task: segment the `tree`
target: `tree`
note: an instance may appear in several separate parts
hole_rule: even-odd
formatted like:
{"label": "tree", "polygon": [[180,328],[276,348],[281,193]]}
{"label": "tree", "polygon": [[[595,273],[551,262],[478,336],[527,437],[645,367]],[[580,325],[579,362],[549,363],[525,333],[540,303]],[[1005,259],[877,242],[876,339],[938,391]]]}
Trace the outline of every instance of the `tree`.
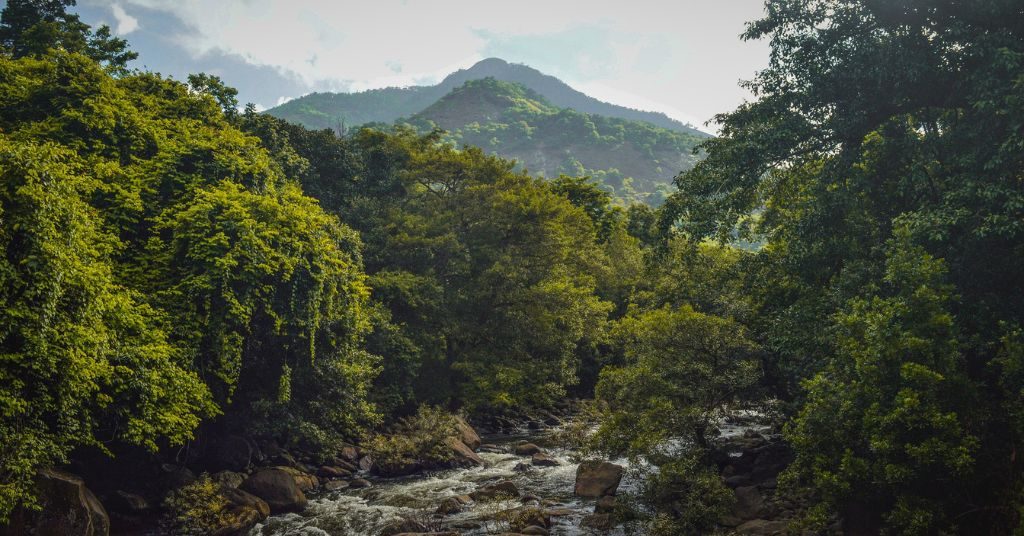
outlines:
{"label": "tree", "polygon": [[[1017,3],[1000,1],[962,3],[943,0],[866,1],[787,1],[766,3],[766,17],[749,25],[745,37],[771,39],[771,64],[747,84],[757,99],[718,117],[722,135],[703,144],[708,156],[693,171],[676,177],[679,192],[667,202],[660,227],[697,237],[742,238],[766,242],[746,279],[756,304],[751,325],[770,353],[768,370],[780,392],[795,408],[815,404],[797,415],[793,431],[828,412],[816,404],[844,399],[848,391],[862,397],[857,406],[895,412],[892,392],[882,387],[907,386],[922,396],[919,418],[943,421],[903,424],[922,434],[909,444],[929,443],[948,457],[949,489],[959,490],[943,500],[922,491],[922,461],[898,459],[888,444],[854,451],[866,469],[886,465],[904,475],[883,479],[884,497],[868,505],[887,527],[908,532],[947,531],[970,524],[977,532],[1006,533],[1019,524],[1021,475],[1016,446],[1022,441],[1007,399],[1020,391],[998,372],[1004,338],[1022,325],[1020,262],[1024,259],[1024,192],[1020,187],[1024,158],[1019,150],[1024,116],[1018,96],[1024,55],[1024,18]],[[948,307],[956,329],[919,332],[921,319],[896,307],[889,272],[894,256],[892,241],[924,258],[941,259],[950,285]],[[922,357],[914,354],[889,355],[876,348],[874,329],[885,329],[895,340],[917,339],[924,348],[953,345],[963,365],[932,363],[925,372],[915,365]],[[888,382],[868,389],[864,371],[836,373],[836,359],[866,358],[864,352],[907,364],[888,368]],[[836,476],[848,489],[829,492],[834,509],[841,511],[876,491],[876,483]],[[892,433],[882,421],[858,422],[862,414],[852,410],[831,426],[882,436]],[[969,419],[939,396],[949,385],[961,386],[959,397],[972,403]],[[798,434],[798,457],[812,459],[819,445]],[[967,457],[947,433],[955,429],[975,444]],[[837,457],[829,453],[813,486],[823,486]],[[851,330],[851,314],[870,329]]]}
{"label": "tree", "polygon": [[669,447],[668,440],[681,439],[687,444],[706,450],[717,427],[717,417],[723,406],[741,399],[741,395],[757,382],[756,346],[747,339],[743,327],[731,320],[698,312],[686,305],[676,308],[664,307],[644,312],[634,312],[617,323],[612,334],[624,356],[624,365],[604,368],[596,392],[598,400],[608,404],[610,412],[598,433],[598,440],[604,450],[636,456],[653,455]]}
{"label": "tree", "polygon": [[104,25],[93,32],[87,24],[81,22],[78,15],[68,13],[66,8],[75,6],[75,0],[8,0],[0,18],[0,45],[10,51],[15,58],[43,54],[50,48],[60,48],[72,52],[78,52],[106,65],[111,72],[118,74],[127,74],[129,62],[137,58],[138,54],[128,49],[127,41],[112,36],[110,28]]}
{"label": "tree", "polygon": [[188,441],[201,419],[216,413],[208,390],[191,369],[186,354],[172,344],[167,333],[168,318],[147,304],[140,294],[118,283],[112,258],[120,245],[87,202],[97,191],[98,183],[87,174],[90,167],[73,152],[49,143],[20,142],[0,135],[0,215],[0,247],[5,253],[0,262],[0,377],[0,521],[18,504],[32,505],[31,487],[36,470],[67,461],[72,449],[89,445],[102,449],[111,438],[155,450],[165,441],[175,445]]}

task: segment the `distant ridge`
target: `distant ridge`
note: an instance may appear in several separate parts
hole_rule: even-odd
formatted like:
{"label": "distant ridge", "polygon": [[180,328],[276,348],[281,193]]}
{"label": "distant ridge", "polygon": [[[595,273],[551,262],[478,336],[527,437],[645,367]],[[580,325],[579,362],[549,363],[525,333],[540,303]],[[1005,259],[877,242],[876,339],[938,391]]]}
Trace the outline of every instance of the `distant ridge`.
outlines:
{"label": "distant ridge", "polygon": [[643,201],[657,206],[671,192],[671,178],[694,165],[698,157],[692,149],[706,137],[697,134],[666,129],[647,122],[606,116],[557,106],[537,92],[521,84],[489,78],[469,80],[417,114],[399,121],[410,124],[423,133],[439,128],[447,132],[446,138],[458,146],[471,145],[516,161],[532,173],[554,178],[561,174],[592,177],[616,198],[628,201]]}
{"label": "distant ridge", "polygon": [[520,84],[535,92],[555,106],[608,117],[647,122],[659,127],[683,133],[708,136],[695,128],[673,119],[660,112],[643,111],[603,102],[574,89],[559,79],[522,64],[512,64],[497,58],[489,58],[449,75],[437,85],[377,89],[354,93],[313,93],[290,101],[266,111],[270,115],[315,129],[335,128],[371,123],[391,123],[397,119],[414,115],[424,110],[450,92],[469,81],[487,78]]}

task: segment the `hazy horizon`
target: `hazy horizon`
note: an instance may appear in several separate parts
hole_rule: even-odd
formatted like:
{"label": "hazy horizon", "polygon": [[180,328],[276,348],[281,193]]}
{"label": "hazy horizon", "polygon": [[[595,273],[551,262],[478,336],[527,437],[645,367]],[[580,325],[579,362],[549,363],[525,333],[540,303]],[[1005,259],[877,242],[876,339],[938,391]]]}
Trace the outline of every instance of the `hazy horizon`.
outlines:
{"label": "hazy horizon", "polygon": [[252,102],[262,110],[311,92],[352,92],[386,87],[436,84],[450,73],[490,57],[527,65],[559,78],[584,93],[609,103],[659,112],[700,127],[714,115],[734,108],[750,95],[737,84],[768,64],[768,44],[739,40],[746,23],[762,15],[762,0],[734,0],[727,2],[634,2],[626,15],[612,3],[561,2],[557,4],[523,1],[510,8],[455,0],[440,2],[393,0],[373,3],[256,0],[231,2],[136,0],[81,0],[75,9],[89,25],[107,24],[141,54],[133,65],[183,79],[188,73],[205,72],[217,75],[239,90],[240,102]]}

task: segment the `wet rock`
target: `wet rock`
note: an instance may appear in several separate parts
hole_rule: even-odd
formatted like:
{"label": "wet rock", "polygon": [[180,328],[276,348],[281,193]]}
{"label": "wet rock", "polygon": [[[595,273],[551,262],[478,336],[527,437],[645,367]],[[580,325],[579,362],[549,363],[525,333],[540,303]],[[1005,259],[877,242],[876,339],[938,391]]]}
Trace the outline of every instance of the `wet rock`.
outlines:
{"label": "wet rock", "polygon": [[359,460],[359,452],[357,447],[350,445],[343,446],[338,455],[344,460],[350,463],[357,464]]}
{"label": "wet rock", "polygon": [[583,497],[600,497],[606,495],[614,495],[621,481],[624,470],[622,466],[603,461],[585,461],[578,466],[574,491],[576,495]]}
{"label": "wet rock", "polygon": [[575,515],[576,513],[574,510],[565,508],[559,508],[555,509],[549,509],[545,510],[545,514],[550,517],[562,517]]}
{"label": "wet rock", "polygon": [[523,495],[525,496],[521,497],[520,501],[524,503],[529,502],[536,502],[539,504],[541,500],[540,498],[534,495]]}
{"label": "wet rock", "polygon": [[543,451],[536,445],[532,443],[522,443],[524,444],[517,445],[514,450],[515,454],[521,456],[531,456],[538,453]]}
{"label": "wet rock", "polygon": [[501,497],[519,497],[519,492],[518,488],[512,481],[502,481],[497,483],[486,485],[469,494],[472,499],[476,501],[486,500]]}
{"label": "wet rock", "polygon": [[14,536],[19,536],[25,534],[83,536],[106,536],[110,529],[110,522],[106,510],[93,493],[84,485],[84,481],[78,476],[54,470],[42,470],[37,474],[35,484],[40,510],[36,511],[18,510],[12,513],[7,526],[0,526],[0,534]]}
{"label": "wet rock", "polygon": [[222,488],[221,493],[232,507],[237,508],[250,509],[258,513],[261,521],[270,515],[270,507],[268,503],[262,499],[252,494],[240,489],[228,488]]}
{"label": "wet rock", "polygon": [[556,459],[555,459],[543,453],[537,453],[532,456],[531,464],[534,466],[548,467],[561,465]]}
{"label": "wet rock", "polygon": [[761,519],[755,519],[744,523],[735,529],[738,534],[746,534],[762,536],[773,536],[786,534],[786,530],[788,526],[788,521],[772,521]]}
{"label": "wet rock", "polygon": [[521,530],[520,534],[527,535],[531,535],[548,536],[550,532],[545,528],[537,526],[528,526]]}
{"label": "wet rock", "polygon": [[580,527],[594,529],[594,530],[605,531],[610,530],[614,525],[611,515],[602,513],[603,514],[592,514],[584,518],[580,523]]}
{"label": "wet rock", "polygon": [[507,452],[507,449],[495,444],[481,444],[477,450],[481,452],[494,453],[502,453]]}
{"label": "wet rock", "polygon": [[480,466],[484,465],[483,459],[465,444],[457,438],[452,437],[447,439],[448,446],[452,449],[454,457],[454,465],[466,467],[467,466]]}
{"label": "wet rock", "polygon": [[343,468],[335,466],[329,466],[325,465],[320,467],[317,471],[318,476],[332,479],[343,478],[347,478],[351,476],[352,472]]}
{"label": "wet rock", "polygon": [[373,460],[371,456],[367,455],[359,459],[358,464],[359,469],[363,471],[372,471],[374,464]]}
{"label": "wet rock", "polygon": [[542,423],[538,421],[534,420],[532,420],[527,422],[527,425],[528,429],[533,430],[538,430],[542,428]]}
{"label": "wet rock", "polygon": [[326,482],[323,486],[323,488],[328,491],[338,491],[346,489],[349,487],[349,482],[342,480],[333,480]]}
{"label": "wet rock", "polygon": [[237,472],[229,471],[221,471],[213,474],[210,478],[215,482],[226,488],[238,488],[245,479],[246,475]]}
{"label": "wet rock", "polygon": [[276,468],[258,470],[251,475],[241,484],[240,489],[258,497],[267,503],[272,513],[297,512],[305,508],[307,500],[303,492],[296,483],[295,478],[287,472]]}
{"label": "wet rock", "polygon": [[613,496],[605,496],[598,499],[598,500],[595,506],[595,513],[610,513],[614,510],[616,503],[616,498]]}
{"label": "wet rock", "polygon": [[518,472],[528,472],[533,469],[531,465],[523,462],[519,462],[513,467],[513,471]]}
{"label": "wet rock", "polygon": [[732,511],[733,516],[742,520],[750,520],[758,517],[762,512],[764,505],[764,500],[756,486],[744,486],[735,489],[736,502]]}
{"label": "wet rock", "polygon": [[372,485],[367,479],[358,478],[349,482],[349,487],[353,489],[358,489],[367,488]]}
{"label": "wet rock", "polygon": [[422,523],[412,519],[405,519],[396,521],[386,526],[382,529],[381,536],[395,536],[399,534],[414,534],[427,532],[428,528]]}
{"label": "wet rock", "polygon": [[463,503],[454,497],[450,497],[441,502],[435,512],[435,513],[443,516],[461,512],[463,508]]}
{"label": "wet rock", "polygon": [[459,434],[459,438],[461,442],[474,451],[480,448],[482,443],[481,439],[475,429],[471,426],[461,417],[456,416],[455,419]]}
{"label": "wet rock", "polygon": [[304,492],[313,490],[319,487],[319,479],[315,476],[297,468],[285,466],[277,466],[273,468],[282,471],[292,476],[298,488]]}

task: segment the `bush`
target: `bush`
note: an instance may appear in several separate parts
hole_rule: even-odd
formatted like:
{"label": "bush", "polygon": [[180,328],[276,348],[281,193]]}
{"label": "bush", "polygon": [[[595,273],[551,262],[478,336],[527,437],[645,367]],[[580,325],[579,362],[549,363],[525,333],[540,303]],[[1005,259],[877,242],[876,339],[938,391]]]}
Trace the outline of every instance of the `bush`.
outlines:
{"label": "bush", "polygon": [[203,474],[197,481],[173,491],[163,500],[166,511],[164,523],[169,533],[185,535],[204,535],[213,533],[218,529],[233,522],[227,499],[221,494],[219,484],[210,479],[207,474]]}
{"label": "bush", "polygon": [[454,457],[451,447],[447,443],[448,439],[459,434],[455,418],[450,414],[439,408],[424,405],[420,407],[415,415],[400,419],[389,434],[380,434],[373,437],[365,444],[365,448],[372,453],[375,465],[381,474],[395,474],[406,472],[412,467],[439,467],[451,461]]}
{"label": "bush", "polygon": [[659,467],[658,472],[648,475],[641,494],[641,501],[653,509],[656,515],[649,527],[649,533],[653,535],[698,534],[709,533],[723,515],[727,514],[735,496],[724,484],[716,472],[702,462],[698,455],[692,454],[674,460]]}

